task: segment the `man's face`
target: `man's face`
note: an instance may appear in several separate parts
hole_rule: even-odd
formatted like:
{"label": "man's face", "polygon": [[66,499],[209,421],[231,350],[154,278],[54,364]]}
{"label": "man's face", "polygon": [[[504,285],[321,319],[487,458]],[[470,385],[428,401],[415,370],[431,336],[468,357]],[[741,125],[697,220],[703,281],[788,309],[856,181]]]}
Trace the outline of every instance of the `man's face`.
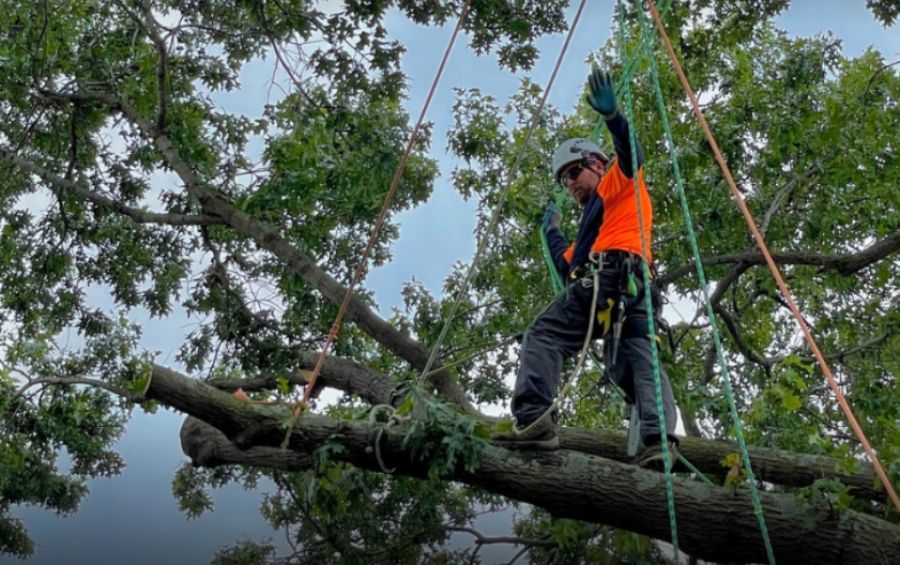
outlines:
{"label": "man's face", "polygon": [[605,171],[605,167],[601,160],[590,160],[587,166],[581,161],[573,163],[565,168],[561,174],[561,178],[564,185],[571,196],[582,206],[586,204],[591,195],[595,190]]}

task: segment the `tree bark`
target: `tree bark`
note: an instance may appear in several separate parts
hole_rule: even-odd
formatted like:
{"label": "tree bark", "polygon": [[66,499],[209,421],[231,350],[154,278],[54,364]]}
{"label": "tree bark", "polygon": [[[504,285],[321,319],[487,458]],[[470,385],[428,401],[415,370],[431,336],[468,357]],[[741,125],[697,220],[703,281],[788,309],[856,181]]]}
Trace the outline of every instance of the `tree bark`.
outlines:
{"label": "tree bark", "polygon": [[[478,456],[478,468],[471,472],[459,467],[446,477],[546,509],[557,516],[606,524],[664,540],[670,535],[663,475],[588,453],[565,448],[552,452],[518,452],[487,444]],[[155,368],[146,396],[208,423],[189,418],[182,431],[183,450],[199,465],[239,464],[300,470],[311,467],[313,450],[326,441],[339,441],[345,448],[336,459],[373,471],[381,470],[370,444],[376,430],[366,422],[336,421],[316,414],[304,414],[290,438],[286,450],[278,448],[285,436],[282,424],[290,412],[286,409],[256,406],[233,398],[227,393],[159,366]],[[900,553],[900,527],[867,515],[851,511],[836,513],[817,507],[799,505],[792,495],[762,493],[762,503],[775,554],[780,563],[891,563]],[[747,491],[712,487],[677,475],[674,480],[680,546],[687,552],[705,559],[734,562],[764,562],[766,553]],[[404,430],[398,426],[385,429],[380,446],[383,458],[403,476],[425,477],[431,461],[416,460],[403,445]],[[567,447],[577,439],[564,429]]]}
{"label": "tree bark", "polygon": [[[778,264],[810,265],[833,270],[844,276],[853,274],[883,259],[900,250],[900,229],[881,239],[874,242],[868,247],[857,252],[839,255],[835,254],[823,254],[811,252],[776,252],[771,255]],[[701,258],[703,266],[707,268],[718,265],[745,263],[749,265],[765,265],[765,258],[758,250],[752,249],[745,252],[705,257]],[[663,287],[693,272],[696,268],[693,259],[687,263],[661,274],[657,279],[658,284]]]}
{"label": "tree bark", "polygon": [[[780,485],[799,487],[807,486],[819,479],[837,479],[851,488],[854,497],[887,503],[886,493],[877,480],[872,465],[864,461],[858,461],[852,473],[842,473],[838,469],[844,467],[838,459],[825,456],[795,453],[777,449],[751,446],[749,452],[755,475],[759,480]],[[370,404],[390,404],[396,400],[396,382],[357,363],[330,356],[322,369],[317,387],[329,387],[355,394]],[[627,453],[627,432],[620,430],[592,430],[576,428],[563,428],[559,431],[562,448],[576,450],[627,463],[631,458]],[[680,438],[680,452],[696,467],[705,474],[722,478],[729,470],[720,463],[729,453],[739,453],[740,449],[736,443],[691,437]],[[276,388],[276,377],[261,377],[247,380],[211,381],[210,384],[227,391],[236,390],[239,386],[246,391]],[[300,356],[299,365],[304,368],[310,368],[317,358],[317,352],[306,352]],[[297,385],[305,383],[300,377],[291,377]]]}
{"label": "tree bark", "polygon": [[[787,486],[801,487],[810,485],[818,479],[835,479],[850,487],[853,495],[858,498],[888,503],[886,493],[878,481],[871,464],[859,461],[852,473],[839,473],[840,462],[832,457],[797,453],[771,448],[750,446],[748,450],[755,475],[761,481]],[[559,435],[562,447],[624,462],[631,460],[627,454],[627,432],[616,430],[590,430],[575,428],[562,428]],[[679,452],[703,473],[723,478],[728,469],[720,463],[728,454],[741,452],[737,443],[684,436],[680,441]]]}

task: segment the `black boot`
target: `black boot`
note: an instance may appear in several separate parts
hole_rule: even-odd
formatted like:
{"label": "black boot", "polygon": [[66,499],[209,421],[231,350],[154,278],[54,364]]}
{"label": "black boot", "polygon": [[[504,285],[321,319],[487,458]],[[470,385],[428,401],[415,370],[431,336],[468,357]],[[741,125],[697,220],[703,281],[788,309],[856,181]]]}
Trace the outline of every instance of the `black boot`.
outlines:
{"label": "black boot", "polygon": [[[664,472],[665,466],[660,434],[654,434],[644,438],[644,449],[633,459],[632,463],[645,468],[656,470]],[[668,438],[668,447],[671,467],[674,467],[677,457],[677,453],[678,439],[669,433]]]}

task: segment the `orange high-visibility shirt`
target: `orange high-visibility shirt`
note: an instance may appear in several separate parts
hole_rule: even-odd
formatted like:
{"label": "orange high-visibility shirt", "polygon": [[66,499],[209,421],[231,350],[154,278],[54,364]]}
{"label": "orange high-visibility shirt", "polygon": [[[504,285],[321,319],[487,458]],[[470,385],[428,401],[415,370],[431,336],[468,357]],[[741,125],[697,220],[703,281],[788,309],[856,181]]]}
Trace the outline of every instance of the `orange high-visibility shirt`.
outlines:
{"label": "orange high-visibility shirt", "polygon": [[[626,251],[643,257],[638,216],[638,209],[635,197],[634,179],[626,177],[619,167],[616,159],[597,185],[597,191],[603,202],[603,219],[597,235],[591,248],[592,252],[617,250]],[[647,259],[648,263],[652,261],[652,225],[653,217],[652,204],[643,177],[643,166],[637,173],[643,218],[644,232],[648,247]],[[571,244],[564,254],[565,260],[571,264],[577,240]]]}

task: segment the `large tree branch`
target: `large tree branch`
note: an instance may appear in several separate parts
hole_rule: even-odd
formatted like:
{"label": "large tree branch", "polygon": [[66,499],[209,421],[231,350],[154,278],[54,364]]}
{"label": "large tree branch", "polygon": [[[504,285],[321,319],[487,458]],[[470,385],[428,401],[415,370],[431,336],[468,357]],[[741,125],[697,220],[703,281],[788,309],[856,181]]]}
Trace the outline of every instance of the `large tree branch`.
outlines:
{"label": "large tree branch", "polygon": [[[854,495],[862,499],[885,500],[885,493],[877,484],[872,466],[866,462],[858,462],[856,470],[850,473],[838,472],[844,466],[839,460],[825,456],[799,454],[771,448],[750,447],[750,455],[756,476],[763,481],[788,486],[807,486],[822,478],[837,479],[851,488]],[[317,386],[333,388],[357,395],[370,404],[391,404],[395,399],[397,383],[389,378],[373,372],[360,364],[330,356],[323,367]],[[632,457],[627,454],[627,433],[620,430],[592,430],[573,428],[562,428],[560,434],[563,447],[623,462],[629,462]],[[681,452],[699,469],[706,474],[724,476],[729,470],[720,463],[727,455],[740,451],[736,443],[704,439],[695,432],[694,437],[681,438]],[[277,384],[277,376],[265,376],[253,379],[206,381],[211,385],[229,392],[241,388],[246,391],[273,389]],[[313,368],[319,352],[310,351],[300,354],[300,368]],[[289,378],[296,384],[306,384],[302,376]]]}
{"label": "large tree branch", "polygon": [[[546,509],[557,516],[605,524],[662,539],[668,538],[669,525],[662,474],[572,449],[588,438],[587,432],[563,429],[563,448],[555,452],[516,452],[488,444],[478,455],[478,468],[469,472],[461,465],[446,477]],[[290,437],[287,450],[278,448],[285,436],[281,418],[202,383],[157,366],[148,389],[148,397],[199,418],[221,430],[221,435],[193,419],[186,423],[182,446],[197,465],[250,464],[296,470],[310,468],[312,452],[325,442],[338,442],[345,448],[333,457],[361,468],[378,471],[380,467],[372,448],[375,428],[363,421],[338,421],[314,414],[305,414]],[[900,552],[900,526],[854,511],[835,513],[827,509],[800,505],[792,495],[763,492],[761,497],[773,548],[781,563],[858,563],[890,563]],[[712,487],[678,476],[674,478],[681,548],[703,559],[750,562],[764,561],[765,554],[752,504],[746,491]],[[405,442],[405,430],[395,425],[382,431],[381,454],[401,475],[427,477],[431,462],[414,457]],[[241,443],[249,438],[247,430],[252,428],[252,444]]]}
{"label": "large tree branch", "polygon": [[221,224],[221,220],[213,216],[204,214],[196,215],[184,214],[156,213],[128,206],[120,202],[95,192],[81,184],[65,179],[30,161],[18,155],[13,150],[0,145],[0,157],[12,164],[28,172],[36,175],[46,182],[50,190],[59,196],[70,194],[105,209],[125,216],[137,223],[179,226],[208,225]]}
{"label": "large tree branch", "polygon": [[[811,265],[834,270],[843,275],[850,275],[879,261],[900,250],[900,229],[856,253],[838,255],[834,254],[820,254],[808,252],[776,252],[771,255],[777,264]],[[740,253],[728,254],[702,258],[703,267],[740,263],[746,263],[752,265],[765,265],[765,258],[756,249]],[[661,274],[658,278],[659,285],[665,286],[696,270],[693,261]]]}
{"label": "large tree branch", "polygon": [[[383,404],[392,404],[396,399],[398,383],[389,377],[375,372],[361,364],[334,356],[327,356],[316,385],[316,390],[327,387],[358,395],[363,400],[372,405]],[[206,381],[211,385],[225,391],[232,392],[240,388],[246,392],[277,389],[278,379],[283,376],[292,384],[303,386],[307,384],[304,374],[293,373],[289,375],[266,375],[248,379],[218,379]],[[304,351],[297,354],[297,367],[302,370],[311,370],[315,365],[320,353],[316,351]]]}
{"label": "large tree branch", "polygon": [[[228,393],[196,380],[181,375],[161,366],[155,365],[148,395],[180,411],[200,418],[224,431],[231,437],[242,434],[242,442],[248,429],[259,430],[259,420],[267,414],[255,411],[252,405],[232,398]],[[806,486],[821,478],[839,479],[852,488],[854,494],[860,498],[884,500],[884,492],[875,485],[875,476],[870,464],[860,461],[855,471],[847,474],[837,472],[841,462],[830,457],[792,453],[777,449],[752,447],[749,452],[758,478],[763,481],[790,486]],[[615,430],[590,430],[575,428],[560,428],[560,438],[562,447],[628,463],[626,431]],[[699,438],[682,438],[681,452],[704,473],[723,476],[727,471],[720,463],[726,456],[739,450],[736,444]],[[353,392],[372,390],[368,383],[377,382],[357,373],[364,369],[349,362],[330,357],[320,377],[323,385]],[[392,390],[386,382],[385,388],[372,393],[367,400],[386,405],[392,398]],[[316,352],[307,352],[308,360],[313,362]],[[353,383],[363,385],[363,389],[352,389]]]}
{"label": "large tree branch", "polygon": [[[665,540],[670,532],[662,474],[564,448],[550,453],[516,452],[489,445],[480,452],[478,467],[472,473],[460,468],[446,477],[546,509],[555,516],[604,524]],[[762,492],[761,498],[771,542],[779,563],[891,563],[900,550],[900,527],[853,510],[837,513],[828,508],[798,504],[793,495]],[[677,476],[674,480],[680,547],[698,558],[728,562],[764,562],[766,557],[757,522],[747,491],[710,486]],[[302,419],[296,431],[304,437],[291,445],[302,452],[259,446],[241,452],[222,434],[193,420],[204,431],[183,445],[196,465],[253,464],[296,471],[313,467],[309,452],[326,441],[338,441],[345,449],[334,458],[379,473],[370,443],[375,431],[365,422],[338,422],[312,415]],[[428,475],[429,463],[413,459],[403,445],[403,429],[389,429],[382,436],[382,452],[399,474],[424,478]],[[192,445],[200,446],[204,451],[190,451]]]}
{"label": "large tree branch", "polygon": [[[121,113],[152,141],[167,163],[183,182],[187,191],[195,198],[206,212],[222,219],[225,224],[283,261],[293,272],[334,304],[341,304],[347,288],[315,263],[311,257],[281,236],[275,228],[237,209],[220,194],[204,182],[180,155],[169,137],[135,109],[122,100],[108,93],[86,90],[74,93],[40,92],[41,96],[54,103],[91,102]],[[355,295],[349,303],[346,313],[347,320],[353,321],[366,333],[390,351],[409,362],[414,369],[423,370],[430,353],[425,346],[393,327]],[[466,394],[447,370],[434,370],[428,376],[428,381],[445,400],[455,403],[471,413],[479,413],[469,401]]]}

